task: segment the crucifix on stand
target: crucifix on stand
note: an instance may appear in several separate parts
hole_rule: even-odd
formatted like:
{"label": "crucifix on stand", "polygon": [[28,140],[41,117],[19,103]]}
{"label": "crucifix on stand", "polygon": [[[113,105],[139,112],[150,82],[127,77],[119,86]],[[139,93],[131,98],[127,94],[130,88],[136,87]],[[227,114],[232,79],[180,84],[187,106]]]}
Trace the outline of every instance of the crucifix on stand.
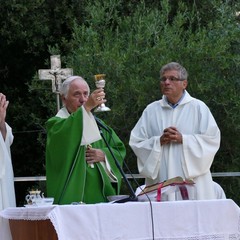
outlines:
{"label": "crucifix on stand", "polygon": [[60,90],[63,79],[64,80],[68,77],[72,75],[73,75],[73,69],[69,68],[61,69],[61,64],[60,55],[52,55],[51,57],[50,55],[51,65],[51,69],[39,69],[38,71],[39,79],[42,80],[51,80],[52,82],[52,92],[56,93],[57,99],[57,110],[61,109],[60,108]]}

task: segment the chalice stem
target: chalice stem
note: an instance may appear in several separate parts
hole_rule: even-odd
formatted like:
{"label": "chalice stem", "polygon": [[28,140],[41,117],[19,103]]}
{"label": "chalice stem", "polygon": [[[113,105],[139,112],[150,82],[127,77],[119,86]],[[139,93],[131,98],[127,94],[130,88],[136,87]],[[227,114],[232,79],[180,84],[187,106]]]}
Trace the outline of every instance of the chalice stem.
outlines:
{"label": "chalice stem", "polygon": [[[99,75],[95,75],[95,84],[98,89],[100,88],[104,89],[105,85],[105,82],[107,81],[104,80],[105,74],[97,74]],[[101,104],[93,111],[97,112],[101,112],[110,111],[111,109],[107,107],[106,107],[104,103]]]}

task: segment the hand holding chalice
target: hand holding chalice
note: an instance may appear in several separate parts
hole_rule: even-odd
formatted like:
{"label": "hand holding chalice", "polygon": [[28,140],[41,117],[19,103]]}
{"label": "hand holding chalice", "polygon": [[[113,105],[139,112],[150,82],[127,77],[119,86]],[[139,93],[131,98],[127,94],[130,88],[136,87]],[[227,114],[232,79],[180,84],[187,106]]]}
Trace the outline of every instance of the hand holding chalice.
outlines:
{"label": "hand holding chalice", "polygon": [[[94,75],[95,79],[95,84],[98,89],[102,88],[102,90],[105,86],[105,82],[106,82],[104,78],[105,78],[106,75],[104,74],[96,74],[98,75]],[[110,111],[111,109],[107,107],[106,107],[104,103],[101,104],[93,111],[97,112],[101,112]]]}

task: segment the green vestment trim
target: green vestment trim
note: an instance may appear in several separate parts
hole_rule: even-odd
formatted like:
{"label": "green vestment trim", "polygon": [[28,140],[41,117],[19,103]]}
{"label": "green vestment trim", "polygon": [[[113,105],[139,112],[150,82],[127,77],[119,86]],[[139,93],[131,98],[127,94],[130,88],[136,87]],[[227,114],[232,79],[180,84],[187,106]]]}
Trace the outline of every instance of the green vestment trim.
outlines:
{"label": "green vestment trim", "polygon": [[[47,121],[46,167],[47,185],[47,196],[54,197],[54,204],[69,204],[73,202],[98,203],[107,201],[107,196],[119,194],[121,185],[121,175],[110,152],[102,139],[91,144],[93,148],[98,148],[105,152],[113,174],[117,177],[118,181],[114,183],[111,182],[101,163],[95,163],[93,168],[88,166],[85,159],[86,146],[80,146],[82,137],[82,129],[83,123],[82,110],[80,107],[76,112],[71,114],[68,118],[53,117]],[[119,162],[121,166],[126,153],[124,145],[113,130],[109,126],[110,134],[103,129],[103,133],[113,152],[116,158]]]}

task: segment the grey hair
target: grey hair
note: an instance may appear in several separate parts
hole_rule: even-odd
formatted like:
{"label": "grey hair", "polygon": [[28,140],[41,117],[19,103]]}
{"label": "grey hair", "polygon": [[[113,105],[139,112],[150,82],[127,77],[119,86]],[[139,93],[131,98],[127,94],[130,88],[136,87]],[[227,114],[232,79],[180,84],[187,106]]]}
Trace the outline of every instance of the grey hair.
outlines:
{"label": "grey hair", "polygon": [[160,71],[160,77],[162,77],[165,72],[171,70],[176,70],[179,74],[178,78],[179,77],[182,80],[187,80],[188,78],[188,73],[186,69],[178,63],[176,62],[171,62],[167,64],[162,67]]}
{"label": "grey hair", "polygon": [[88,84],[85,80],[85,79],[80,76],[71,76],[69,77],[63,82],[61,86],[60,93],[62,96],[67,97],[69,89],[70,84],[75,80],[78,79],[83,82],[86,83],[86,84],[88,88],[88,96],[90,93],[90,88]]}

